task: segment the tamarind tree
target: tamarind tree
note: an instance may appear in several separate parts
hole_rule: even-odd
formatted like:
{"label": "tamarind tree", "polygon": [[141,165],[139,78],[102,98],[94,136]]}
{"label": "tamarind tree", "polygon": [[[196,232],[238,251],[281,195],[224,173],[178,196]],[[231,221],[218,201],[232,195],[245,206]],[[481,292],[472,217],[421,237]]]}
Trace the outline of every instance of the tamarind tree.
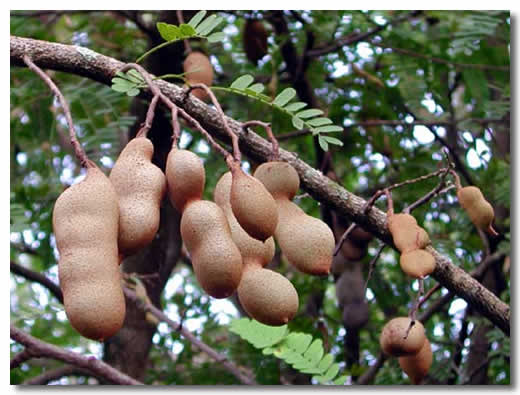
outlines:
{"label": "tamarind tree", "polygon": [[[434,360],[421,384],[510,384],[510,14],[504,11],[312,11],[11,11],[10,197],[11,384],[147,384],[162,385],[239,384],[334,384],[410,384],[398,361],[382,352],[379,336],[386,322],[405,315],[422,323]],[[121,329],[102,343],[87,339],[75,331],[65,313],[63,295],[58,279],[58,256],[52,221],[53,204],[63,191],[83,178],[87,163],[93,163],[108,176],[124,146],[138,134],[153,142],[153,164],[164,172],[172,145],[193,152],[203,159],[206,179],[202,199],[211,201],[218,180],[228,169],[252,175],[259,164],[273,160],[289,163],[298,173],[301,188],[293,200],[306,214],[320,219],[331,228],[336,243],[329,275],[315,276],[297,271],[279,247],[266,268],[281,274],[293,284],[300,301],[295,317],[282,326],[270,327],[251,320],[235,294],[222,300],[209,297],[197,280],[191,254],[184,248],[180,228],[181,214],[164,195],[157,234],[144,248],[120,258],[126,313]],[[425,279],[408,277],[400,267],[401,245],[387,227],[387,213],[410,213],[417,221],[423,240],[411,243],[430,261]],[[457,189],[475,185],[494,209],[493,232],[474,225],[477,214],[458,204]],[[206,60],[202,63],[184,63],[190,53]],[[200,64],[211,67],[211,78],[203,74]]]}

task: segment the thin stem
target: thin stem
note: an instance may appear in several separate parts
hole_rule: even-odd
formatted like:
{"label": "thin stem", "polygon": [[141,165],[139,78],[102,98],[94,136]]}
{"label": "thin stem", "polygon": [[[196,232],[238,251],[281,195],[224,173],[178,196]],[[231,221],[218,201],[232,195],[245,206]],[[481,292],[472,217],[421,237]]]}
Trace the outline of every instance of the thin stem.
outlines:
{"label": "thin stem", "polygon": [[42,285],[48,289],[62,304],[63,302],[63,295],[61,290],[58,284],[53,281],[40,273],[34,271],[26,268],[12,261],[10,263],[10,271],[13,273],[21,276],[28,280],[36,282]]}
{"label": "thin stem", "polygon": [[39,356],[34,352],[29,349],[30,348],[25,348],[24,350],[18,353],[11,359],[10,364],[10,369],[14,369],[18,367],[23,363],[30,359]]}
{"label": "thin stem", "polygon": [[375,255],[370,262],[369,266],[369,270],[367,276],[366,282],[365,283],[363,295],[365,295],[367,290],[369,281],[375,268],[377,262],[386,246],[386,244],[382,243],[379,247]]}
{"label": "thin stem", "polygon": [[350,233],[351,233],[356,226],[356,223],[352,223],[343,234],[340,239],[335,248],[333,254],[333,256],[336,256]]}
{"label": "thin stem", "polygon": [[208,345],[188,331],[179,323],[172,320],[160,310],[150,303],[145,302],[137,297],[135,293],[127,288],[124,288],[124,292],[127,297],[135,302],[137,306],[146,312],[149,312],[157,318],[170,326],[170,328],[179,333],[185,338],[207,354],[219,364],[223,366],[244,384],[253,385],[257,384],[253,379],[242,372],[239,367],[229,360],[227,356],[220,354]]}
{"label": "thin stem", "polygon": [[39,68],[31,59],[27,54],[23,58],[24,63],[42,79],[49,87],[58,99],[62,107],[69,127],[70,141],[74,149],[75,155],[80,162],[81,166],[85,168],[93,166],[89,161],[87,156],[81,145],[77,139],[76,132],[68,104],[61,92],[48,75]]}
{"label": "thin stem", "polygon": [[153,48],[146,52],[138,58],[135,62],[135,63],[139,63],[145,59],[147,57],[158,50],[168,45],[170,45],[178,41],[176,40],[172,41],[167,41]]}
{"label": "thin stem", "polygon": [[[184,24],[183,11],[181,10],[176,10],[177,17],[179,24]],[[186,49],[186,53],[188,54],[192,52],[192,49],[188,39],[184,39],[184,44]]]}
{"label": "thin stem", "polygon": [[387,216],[390,216],[394,214],[394,208],[392,196],[390,190],[391,189],[386,188],[384,191],[385,196],[386,194],[387,202]]}
{"label": "thin stem", "polygon": [[236,162],[240,163],[241,159],[241,153],[239,147],[238,140],[238,136],[231,130],[227,121],[226,116],[219,103],[216,97],[210,88],[206,85],[202,83],[195,83],[197,84],[192,84],[188,87],[187,94],[193,90],[199,88],[204,90],[210,98],[222,121],[223,126],[225,130],[229,136],[232,142],[233,152],[233,158]]}
{"label": "thin stem", "polygon": [[251,120],[246,122],[241,125],[247,132],[247,128],[251,126],[260,126],[264,128],[268,137],[272,144],[272,153],[270,159],[272,161],[278,161],[280,156],[279,151],[279,144],[277,140],[272,131],[271,124],[260,121],[255,120]]}
{"label": "thin stem", "polygon": [[160,97],[158,95],[154,95],[152,99],[148,108],[146,116],[145,121],[141,129],[137,132],[136,137],[147,137],[147,134],[152,125],[155,114],[155,109]]}
{"label": "thin stem", "polygon": [[461,181],[459,176],[454,169],[450,169],[450,173],[451,173],[455,180],[455,184],[458,190],[462,188]]}

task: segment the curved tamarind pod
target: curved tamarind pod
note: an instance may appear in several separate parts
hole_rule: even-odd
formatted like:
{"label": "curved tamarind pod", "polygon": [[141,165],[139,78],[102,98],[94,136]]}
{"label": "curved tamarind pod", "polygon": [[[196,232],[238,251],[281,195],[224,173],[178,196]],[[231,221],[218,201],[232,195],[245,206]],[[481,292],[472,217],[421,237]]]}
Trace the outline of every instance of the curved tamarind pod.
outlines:
{"label": "curved tamarind pod", "polygon": [[494,236],[498,236],[498,234],[492,226],[492,223],[494,219],[494,211],[491,205],[484,197],[480,189],[474,186],[466,186],[468,187],[461,188],[457,190],[457,196],[460,204],[467,213],[474,225],[479,228]]}
{"label": "curved tamarind pod", "polygon": [[239,166],[235,166],[232,170],[232,181],[230,199],[231,207],[234,215],[241,227],[252,237],[263,242],[274,234],[278,221],[278,212],[275,200],[260,181],[242,171]]}
{"label": "curved tamarind pod", "polygon": [[418,353],[414,355],[410,356],[400,357],[398,358],[399,364],[402,369],[409,377],[412,382],[417,385],[425,378],[432,364],[433,360],[433,355],[430,342],[426,339],[422,347]]}
{"label": "curved tamarind pod", "polygon": [[239,300],[249,316],[267,325],[284,325],[296,315],[299,303],[297,293],[290,281],[280,274],[268,269],[263,269],[273,258],[275,251],[274,241],[272,237],[263,242],[249,236],[241,227],[232,212],[230,200],[232,181],[232,174],[228,171],[218,181],[214,191],[214,200],[224,211],[231,229],[231,235],[242,256],[244,267],[242,277],[237,290]]}
{"label": "curved tamarind pod", "polygon": [[420,279],[425,277],[431,274],[435,269],[435,260],[433,256],[428,252],[422,249],[416,249],[418,250],[409,251],[402,253],[400,259],[400,265],[402,270],[408,275],[412,277]]}
{"label": "curved tamarind pod", "polygon": [[384,326],[380,336],[380,344],[383,351],[387,355],[396,357],[413,355],[417,354],[423,345],[426,339],[423,326],[417,319],[407,335],[411,320],[409,317],[398,317],[391,320]]}
{"label": "curved tamarind pod", "polygon": [[329,273],[332,262],[332,256],[335,245],[333,232],[323,221],[307,215],[303,210],[291,201],[299,188],[299,178],[297,172],[290,164],[283,162],[268,162],[259,166],[253,175],[261,181],[275,199],[278,207],[278,224],[275,231],[275,238],[279,244],[282,251],[292,265],[302,272],[314,275],[325,275]]}
{"label": "curved tamarind pod", "polygon": [[164,173],[155,165],[151,161],[154,149],[152,142],[144,137],[138,137],[131,140],[122,151],[113,168],[109,177],[119,197],[119,237],[118,242],[120,252],[126,255],[131,255],[150,243],[155,236],[159,227],[160,217],[160,205],[166,191],[166,181]]}
{"label": "curved tamarind pod", "polygon": [[216,298],[225,298],[230,296],[239,285],[242,274],[242,258],[238,249],[231,237],[231,232],[225,216],[221,208],[213,202],[202,200],[193,200],[185,206],[181,219],[181,235],[192,260],[194,271],[201,286],[208,294]]}
{"label": "curved tamarind pod", "polygon": [[261,58],[262,59],[267,53],[268,44],[267,42],[268,34],[261,20],[254,19],[247,19],[244,27],[243,36],[243,45],[247,57],[255,66]]}
{"label": "curved tamarind pod", "polygon": [[[212,85],[214,75],[212,66],[208,56],[207,56],[201,52],[195,51],[188,55],[183,63],[183,67],[188,84],[193,84],[202,83],[209,87]],[[208,96],[207,91],[196,87],[191,93],[201,100],[205,100]]]}
{"label": "curved tamarind pod", "polygon": [[392,235],[394,243],[399,251],[403,253],[408,251],[412,251],[418,249],[423,249],[430,244],[430,239],[426,231],[418,225],[416,219],[410,214],[399,213],[387,216],[388,228]]}
{"label": "curved tamarind pod", "polygon": [[173,148],[168,155],[165,170],[166,174],[168,195],[171,203],[179,212],[182,212],[187,203],[196,200],[201,200],[203,193],[205,182],[205,174],[204,165],[201,159],[191,151]]}
{"label": "curved tamarind pod", "polygon": [[85,179],[67,189],[58,197],[53,210],[53,228],[60,257],[58,265],[59,280],[64,299],[65,312],[72,326],[82,335],[90,339],[102,341],[112,336],[122,327],[126,312],[125,301],[121,285],[121,274],[119,268],[118,243],[119,210],[118,197],[111,182],[91,161]]}
{"label": "curved tamarind pod", "polygon": [[210,295],[216,298],[225,298],[231,295],[237,288],[242,274],[242,258],[240,252],[231,237],[231,231],[223,210],[216,204],[209,201],[201,200],[205,181],[205,172],[203,164],[199,157],[190,151],[173,148],[167,157],[166,174],[169,198],[173,205],[182,213],[180,229],[182,238],[190,255],[196,277],[202,288]]}

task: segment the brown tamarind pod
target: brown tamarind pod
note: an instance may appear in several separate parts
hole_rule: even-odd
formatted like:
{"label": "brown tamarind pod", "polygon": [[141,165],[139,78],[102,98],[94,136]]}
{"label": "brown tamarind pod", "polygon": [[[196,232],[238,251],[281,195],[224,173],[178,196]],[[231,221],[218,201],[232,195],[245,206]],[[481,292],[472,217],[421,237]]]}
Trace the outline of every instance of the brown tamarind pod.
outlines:
{"label": "brown tamarind pod", "polygon": [[373,239],[373,235],[369,232],[366,231],[359,226],[355,226],[354,228],[349,235],[349,238],[351,238],[353,242],[359,245],[367,244]]}
{"label": "brown tamarind pod", "polygon": [[401,254],[400,259],[400,266],[403,271],[404,272],[411,277],[420,279],[425,277],[431,274],[435,269],[435,258],[428,252],[422,249],[415,249],[417,250],[408,251]]}
{"label": "brown tamarind pod", "polygon": [[403,213],[400,213],[387,216],[388,228],[392,235],[394,243],[399,251],[403,253],[417,249],[422,249],[430,244],[430,239],[426,231],[418,225],[416,220],[412,215]]}
{"label": "brown tamarind pod", "polygon": [[239,249],[244,262],[252,259],[264,267],[271,261],[275,253],[275,246],[273,237],[270,237],[264,242],[250,236],[240,225],[234,215],[232,210],[230,201],[232,182],[232,176],[231,172],[226,172],[219,180],[216,185],[214,191],[214,202],[221,207],[225,214],[229,224],[231,231],[232,238]]}
{"label": "brown tamarind pod", "polygon": [[166,174],[169,199],[177,210],[182,212],[180,229],[182,238],[191,258],[195,274],[200,285],[208,294],[216,298],[225,298],[231,295],[237,288],[242,274],[242,258],[240,252],[232,239],[230,228],[223,210],[213,202],[201,200],[205,181],[205,172],[203,164],[199,157],[190,151],[173,148],[167,157]]}
{"label": "brown tamarind pod", "polygon": [[350,304],[365,300],[365,288],[364,279],[360,265],[354,265],[353,267],[345,269],[338,279],[335,285],[336,293],[338,304],[341,309]]}
{"label": "brown tamarind pod", "polygon": [[365,244],[365,246],[361,246],[357,244],[351,240],[349,235],[344,241],[341,247],[341,252],[345,258],[351,261],[358,261],[362,259],[367,253],[367,248]]}
{"label": "brown tamarind pod", "polygon": [[255,19],[247,19],[244,27],[243,36],[243,45],[247,57],[255,66],[261,58],[262,59],[267,53],[267,42],[268,34],[262,21]]}
{"label": "brown tamarind pod", "polygon": [[304,273],[315,275],[325,275],[329,273],[332,262],[332,257],[335,244],[333,232],[323,221],[307,215],[303,210],[291,201],[299,188],[299,178],[297,172],[290,164],[283,162],[268,162],[259,166],[254,173],[255,178],[259,179],[275,199],[278,207],[278,224],[275,231],[275,238],[279,244],[282,251],[292,265]]}
{"label": "brown tamarind pod", "polygon": [[286,324],[295,316],[298,309],[299,302],[298,295],[294,287],[289,280],[279,273],[264,268],[253,261],[245,264],[243,275],[237,290],[238,296],[243,308],[250,316],[258,321],[267,325],[278,326]]}
{"label": "brown tamarind pod", "polygon": [[[212,85],[214,73],[213,68],[209,59],[203,52],[193,51],[186,58],[183,64],[183,68],[186,75],[187,84],[193,84],[202,83],[208,86],[208,87]],[[201,100],[205,100],[208,96],[205,90],[198,88],[192,91],[193,95],[194,95]]]}
{"label": "brown tamarind pod", "polygon": [[461,206],[468,214],[473,224],[478,228],[494,236],[499,235],[492,226],[492,223],[494,219],[494,211],[491,205],[484,197],[480,189],[474,186],[469,186],[458,189],[457,194],[458,199]]}
{"label": "brown tamarind pod", "polygon": [[231,232],[226,218],[221,208],[213,202],[202,200],[193,200],[186,205],[182,214],[180,228],[182,238],[190,255],[196,277],[202,288],[210,295],[216,298],[225,298],[231,295],[239,285],[242,274],[242,258],[240,252],[231,237]]}
{"label": "brown tamarind pod", "polygon": [[273,258],[275,251],[274,241],[272,237],[263,242],[251,237],[243,230],[233,214],[230,201],[232,178],[231,172],[227,172],[218,181],[214,191],[214,200],[224,211],[231,229],[231,235],[242,256],[244,267],[242,277],[237,290],[239,300],[249,316],[267,325],[284,325],[295,316],[299,303],[297,293],[290,281],[283,276],[271,270],[263,269]]}
{"label": "brown tamarind pod", "polygon": [[111,181],[90,161],[86,176],[84,180],[68,188],[58,197],[53,210],[53,228],[59,253],[58,269],[60,286],[63,293],[65,311],[71,324],[81,335],[94,340],[102,341],[112,336],[122,327],[126,312],[125,301],[121,284],[121,274],[119,269],[118,242],[119,212],[118,197]]}
{"label": "brown tamarind pod", "polygon": [[427,374],[432,364],[433,360],[433,355],[430,342],[426,339],[422,347],[418,353],[414,355],[401,357],[398,358],[399,364],[401,368],[408,376],[413,384],[420,384]]}
{"label": "brown tamarind pod", "polygon": [[160,206],[166,190],[166,180],[163,172],[155,165],[151,161],[154,149],[152,142],[144,137],[136,137],[130,141],[122,151],[111,172],[109,177],[119,197],[119,251],[125,255],[131,255],[147,245],[153,240],[159,227],[160,217]]}
{"label": "brown tamarind pod", "polygon": [[423,326],[418,320],[414,321],[414,325],[410,328],[411,319],[408,317],[398,317],[391,320],[384,326],[380,336],[380,344],[383,351],[386,355],[395,357],[415,355],[419,352],[426,339]]}
{"label": "brown tamarind pod", "polygon": [[342,323],[346,329],[359,329],[366,325],[369,319],[369,312],[370,314],[368,303],[364,300],[358,300],[349,304],[348,304],[343,307],[342,316]]}
{"label": "brown tamarind pod", "polygon": [[241,227],[252,237],[263,242],[274,234],[278,221],[278,212],[276,203],[273,197],[259,180],[243,172],[238,164],[232,170],[232,181],[230,198],[230,202],[232,209],[234,215]]}
{"label": "brown tamarind pod", "polygon": [[168,194],[171,204],[181,213],[187,203],[196,200],[201,200],[203,193],[205,182],[205,174],[204,165],[201,159],[191,151],[179,149],[174,147],[168,155],[165,169],[168,189]]}

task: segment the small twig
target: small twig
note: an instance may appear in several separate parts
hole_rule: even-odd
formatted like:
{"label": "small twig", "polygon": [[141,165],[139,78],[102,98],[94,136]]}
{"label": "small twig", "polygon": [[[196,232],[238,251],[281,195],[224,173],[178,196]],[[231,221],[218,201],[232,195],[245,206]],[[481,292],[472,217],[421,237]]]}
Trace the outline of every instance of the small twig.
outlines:
{"label": "small twig", "polygon": [[356,226],[356,223],[352,223],[343,234],[341,237],[334,250],[333,255],[336,256],[350,233],[351,233]]}
{"label": "small twig", "polygon": [[419,288],[415,301],[411,310],[410,311],[409,315],[412,321],[416,321],[416,316],[421,300],[421,298],[424,293],[424,281],[423,277],[418,279],[419,283]]}
{"label": "small twig", "polygon": [[175,331],[180,333],[185,338],[220,364],[221,364],[244,384],[253,385],[257,384],[254,379],[244,374],[237,365],[232,362],[224,355],[220,354],[212,348],[183,327],[181,324],[172,320],[160,310],[150,303],[145,303],[132,291],[127,288],[124,288],[124,292],[127,297],[135,302],[143,311],[152,313],[156,318],[167,324]]}
{"label": "small twig", "polygon": [[[176,12],[179,25],[184,24],[183,11],[181,10],[177,10]],[[183,41],[186,49],[186,53],[188,54],[192,52],[192,49],[188,39],[184,39]]]}
{"label": "small twig", "polygon": [[190,94],[191,90],[199,88],[204,90],[210,98],[216,110],[220,116],[222,121],[223,126],[225,130],[229,136],[231,140],[233,149],[233,158],[235,162],[240,163],[241,159],[241,153],[239,147],[238,141],[238,137],[231,129],[227,121],[226,116],[212,90],[206,85],[202,83],[196,83],[189,86],[186,94]]}
{"label": "small twig", "polygon": [[390,216],[394,214],[394,208],[392,196],[390,191],[387,187],[384,191],[385,196],[386,194],[387,202],[387,216]]}
{"label": "small twig", "polygon": [[63,295],[61,290],[58,284],[48,278],[40,273],[33,271],[22,266],[12,261],[10,263],[10,271],[15,274],[22,276],[28,280],[36,282],[42,285],[48,289],[62,304],[63,302]]}
{"label": "small twig", "polygon": [[441,193],[441,191],[446,192],[452,188],[452,186],[448,188],[444,188],[445,182],[446,177],[450,170],[450,168],[446,168],[443,174],[442,174],[440,183],[432,190],[422,197],[413,203],[408,206],[404,209],[403,208],[403,213],[409,213],[418,207],[424,204]]}
{"label": "small twig", "polygon": [[430,289],[422,298],[417,304],[417,310],[419,310],[422,305],[437,291],[441,288],[440,284],[438,283]]}
{"label": "small twig", "polygon": [[264,128],[268,137],[272,144],[272,153],[269,159],[271,161],[275,161],[279,160],[279,144],[277,140],[272,131],[271,124],[260,121],[255,120],[251,120],[242,124],[242,126],[247,132],[247,128],[251,126],[260,126]]}
{"label": "small twig", "polygon": [[10,328],[10,337],[17,342],[29,348],[40,357],[44,356],[54,359],[60,360],[91,371],[98,376],[118,384],[127,385],[141,385],[142,383],[113,368],[104,362],[92,356],[86,357],[75,352],[69,351],[48,343],[42,341],[34,337],[11,325]]}
{"label": "small twig", "polygon": [[21,385],[45,385],[50,382],[58,380],[63,377],[72,376],[82,376],[93,377],[101,381],[103,380],[90,371],[85,369],[79,368],[76,366],[70,365],[66,365],[61,367],[47,371],[42,374],[26,380]]}
{"label": "small twig", "polygon": [[410,317],[411,319],[409,326],[407,329],[407,330],[403,339],[407,339],[411,330],[415,324],[415,319],[414,317]]}
{"label": "small twig", "polygon": [[380,352],[375,363],[364,373],[359,377],[356,383],[356,384],[361,385],[366,385],[372,382],[380,368],[382,367],[387,358],[383,352]]}
{"label": "small twig", "polygon": [[29,348],[25,348],[24,350],[18,353],[11,359],[10,364],[10,369],[14,369],[18,367],[23,363],[32,358],[37,357],[39,356]]}
{"label": "small twig", "polygon": [[62,93],[49,76],[38,67],[31,59],[28,55],[24,55],[23,60],[27,67],[36,73],[49,87],[54,94],[58,99],[62,107],[69,127],[70,141],[74,149],[75,154],[82,167],[86,168],[91,166],[94,164],[89,163],[88,157],[77,139],[76,133],[69,106]]}
{"label": "small twig", "polygon": [[145,120],[141,129],[137,132],[136,137],[147,137],[147,134],[152,125],[155,114],[155,110],[157,103],[160,98],[158,95],[154,95],[152,99],[148,108]]}
{"label": "small twig", "polygon": [[365,295],[368,287],[368,284],[371,278],[373,271],[375,268],[377,262],[382,253],[387,244],[381,243],[375,255],[372,259],[369,264],[369,268],[365,284],[364,289],[363,295]]}
{"label": "small twig", "polygon": [[461,181],[459,176],[456,172],[456,171],[452,169],[451,168],[449,172],[451,173],[455,180],[455,184],[458,190],[462,188]]}

